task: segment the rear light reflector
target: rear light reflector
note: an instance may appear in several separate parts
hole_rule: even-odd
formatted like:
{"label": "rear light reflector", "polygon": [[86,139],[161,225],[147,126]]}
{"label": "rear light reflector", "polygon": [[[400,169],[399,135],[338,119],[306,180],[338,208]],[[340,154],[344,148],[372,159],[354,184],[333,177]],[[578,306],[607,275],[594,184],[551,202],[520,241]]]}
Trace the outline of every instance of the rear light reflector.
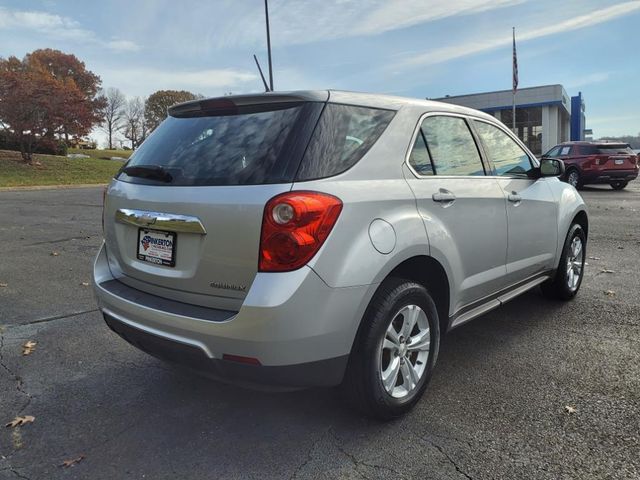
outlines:
{"label": "rear light reflector", "polygon": [[223,360],[231,361],[250,365],[259,366],[262,364],[257,358],[235,355],[227,354],[223,354]]}
{"label": "rear light reflector", "polygon": [[306,264],[318,251],[330,233],[337,220],[343,205],[339,198],[324,193],[303,191],[285,193],[272,198],[266,205],[263,217],[260,246],[259,271],[264,272],[280,272],[296,270]]}

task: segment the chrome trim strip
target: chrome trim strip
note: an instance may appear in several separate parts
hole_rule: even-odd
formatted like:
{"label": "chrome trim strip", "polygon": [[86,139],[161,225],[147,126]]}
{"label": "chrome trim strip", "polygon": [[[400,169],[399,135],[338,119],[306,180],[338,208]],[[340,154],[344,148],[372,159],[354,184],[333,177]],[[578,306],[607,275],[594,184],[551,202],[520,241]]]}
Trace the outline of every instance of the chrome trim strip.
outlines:
{"label": "chrome trim strip", "polygon": [[115,214],[116,221],[120,223],[133,225],[139,227],[145,227],[176,232],[192,233],[206,235],[206,230],[199,218],[192,216],[139,210],[129,209],[118,209]]}
{"label": "chrome trim strip", "polygon": [[481,315],[502,305],[516,297],[542,283],[552,276],[553,271],[546,271],[534,275],[524,280],[502,290],[494,294],[460,308],[457,312],[449,317],[449,330],[459,326]]}
{"label": "chrome trim strip", "polygon": [[[445,116],[461,118],[467,120],[480,121],[491,125],[499,129],[517,143],[528,155],[533,164],[539,166],[539,162],[522,141],[509,130],[502,123],[496,119],[495,121],[475,115],[471,113],[465,114],[457,112],[435,110],[424,113],[420,116],[417,124],[412,135],[408,149],[405,155],[404,163],[417,179],[431,179],[435,178],[448,179],[452,178],[457,179],[470,178],[470,179],[493,178],[513,178],[526,179],[526,177],[518,176],[519,177],[492,175],[486,174],[482,176],[474,176],[462,175],[458,176],[452,175],[421,175],[413,168],[409,162],[410,156],[419,131],[424,120],[429,117],[434,116]],[[488,160],[479,147],[478,149],[483,165]],[[474,138],[477,142],[476,134],[470,130],[470,132]]]}

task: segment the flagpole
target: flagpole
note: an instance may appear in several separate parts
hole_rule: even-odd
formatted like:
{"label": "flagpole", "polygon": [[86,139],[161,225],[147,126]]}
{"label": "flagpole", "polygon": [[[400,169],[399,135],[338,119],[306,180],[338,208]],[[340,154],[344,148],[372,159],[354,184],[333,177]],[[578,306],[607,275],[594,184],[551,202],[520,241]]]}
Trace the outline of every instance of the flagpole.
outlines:
{"label": "flagpole", "polygon": [[516,125],[516,97],[517,81],[516,77],[517,73],[517,62],[515,40],[515,27],[512,27],[513,31],[513,51],[512,70],[513,68],[512,77],[513,82],[512,95],[512,127],[513,131],[517,136]]}

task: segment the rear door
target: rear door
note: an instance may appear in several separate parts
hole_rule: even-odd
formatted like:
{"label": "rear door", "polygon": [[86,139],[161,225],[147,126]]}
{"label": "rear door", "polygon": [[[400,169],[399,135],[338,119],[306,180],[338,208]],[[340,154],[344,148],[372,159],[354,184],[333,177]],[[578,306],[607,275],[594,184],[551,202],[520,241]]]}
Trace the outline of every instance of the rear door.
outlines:
{"label": "rear door", "polygon": [[239,308],[257,272],[260,235],[264,206],[271,197],[290,189],[301,159],[325,103],[292,101],[274,104],[235,105],[230,101],[209,105],[203,100],[204,105],[193,104],[190,109],[183,107],[163,122],[134,154],[108,190],[105,209],[105,241],[112,271],[122,282],[139,289],[189,303],[229,309]]}
{"label": "rear door", "polygon": [[557,244],[557,205],[548,182],[558,180],[549,178],[532,179],[527,176],[527,172],[535,166],[531,155],[504,129],[492,123],[476,120],[472,124],[490,164],[491,174],[499,184],[507,201],[508,237],[508,250],[506,264],[507,277],[511,285],[541,272],[554,268]]}
{"label": "rear door", "polygon": [[461,116],[438,114],[430,114],[423,119],[414,137],[413,146],[407,161],[412,174],[407,174],[407,180],[416,197],[418,209],[424,221],[431,248],[431,255],[445,265],[453,276],[452,283],[457,289],[452,295],[452,313],[505,287],[505,260],[507,248],[507,224],[504,197],[496,179],[486,176],[481,157],[466,119]]}

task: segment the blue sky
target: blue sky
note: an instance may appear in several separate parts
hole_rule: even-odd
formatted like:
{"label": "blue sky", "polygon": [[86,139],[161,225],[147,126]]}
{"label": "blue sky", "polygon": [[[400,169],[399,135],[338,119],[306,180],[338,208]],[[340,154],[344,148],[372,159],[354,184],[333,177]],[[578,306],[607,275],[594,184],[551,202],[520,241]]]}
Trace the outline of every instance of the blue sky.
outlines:
{"label": "blue sky", "polygon": [[[595,137],[640,133],[640,34],[640,0],[621,2],[600,0],[270,0],[275,86],[277,90],[331,88],[388,93],[426,98],[511,88],[511,26],[517,30],[520,87],[562,83],[571,96],[582,90],[586,102],[587,128],[593,128]],[[110,1],[68,0],[0,1],[0,56],[21,55],[38,48],[56,48],[76,55],[103,79],[103,87],[118,87],[129,96],[144,96],[162,88],[185,89],[208,96],[263,90],[251,54],[256,53],[266,69],[263,0],[114,0]]]}

